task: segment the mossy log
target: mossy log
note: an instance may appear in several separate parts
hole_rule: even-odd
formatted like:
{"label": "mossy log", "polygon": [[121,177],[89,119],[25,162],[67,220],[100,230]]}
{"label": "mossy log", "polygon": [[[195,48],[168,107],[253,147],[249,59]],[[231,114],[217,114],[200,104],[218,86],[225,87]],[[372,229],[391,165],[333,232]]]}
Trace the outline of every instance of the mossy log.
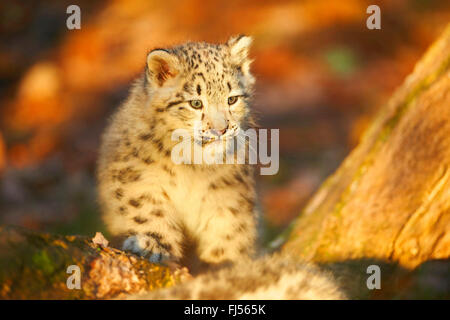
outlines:
{"label": "mossy log", "polygon": [[450,24],[439,39],[433,44],[375,119],[357,147],[347,158],[340,167],[321,187],[298,217],[286,238],[283,250],[309,260],[324,263],[364,259],[372,259],[394,263],[406,269],[412,269],[427,260],[446,259],[450,258]]}
{"label": "mossy log", "polygon": [[[182,273],[160,265],[155,264],[128,253],[94,243],[91,238],[80,236],[62,236],[45,234],[14,227],[0,227],[0,299],[98,299],[119,298],[126,294],[155,289],[172,285],[180,281]],[[66,272],[71,264],[80,267],[81,289],[68,289],[67,280],[73,274]]]}

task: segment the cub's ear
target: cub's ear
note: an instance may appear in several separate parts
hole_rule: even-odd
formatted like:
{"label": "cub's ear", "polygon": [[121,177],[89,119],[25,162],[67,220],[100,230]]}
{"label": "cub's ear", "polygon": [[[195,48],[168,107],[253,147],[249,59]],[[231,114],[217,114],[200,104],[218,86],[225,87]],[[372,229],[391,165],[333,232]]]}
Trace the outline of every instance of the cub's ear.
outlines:
{"label": "cub's ear", "polygon": [[163,49],[155,49],[150,52],[147,57],[147,69],[151,80],[160,87],[164,85],[164,83],[172,78],[174,78],[178,75],[180,66],[178,58],[174,55]]}
{"label": "cub's ear", "polygon": [[228,40],[227,45],[229,48],[232,62],[241,69],[242,73],[246,76],[249,83],[253,83],[254,79],[250,73],[250,65],[252,61],[248,56],[250,48],[252,42],[252,38],[244,35],[239,35],[241,36],[232,37]]}
{"label": "cub's ear", "polygon": [[231,55],[236,61],[240,61],[242,62],[247,59],[248,59],[248,55],[251,43],[252,43],[252,38],[248,36],[243,35],[239,35],[239,36],[232,37],[228,40],[227,45],[229,46]]}

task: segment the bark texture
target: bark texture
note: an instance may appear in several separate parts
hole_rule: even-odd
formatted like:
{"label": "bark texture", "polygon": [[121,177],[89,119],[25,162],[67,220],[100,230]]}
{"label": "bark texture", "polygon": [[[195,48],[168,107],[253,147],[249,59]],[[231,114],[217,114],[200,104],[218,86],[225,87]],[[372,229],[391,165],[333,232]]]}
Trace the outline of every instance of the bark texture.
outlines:
{"label": "bark texture", "polygon": [[411,269],[428,260],[450,258],[450,57],[450,26],[448,26],[441,37],[433,44],[376,118],[356,149],[349,155],[340,167],[322,186],[296,220],[284,246],[283,250],[309,260],[325,263],[367,258],[397,263],[403,268]]}
{"label": "bark texture", "polygon": [[[135,293],[173,285],[180,280],[182,273],[157,264],[153,264],[146,260],[113,248],[103,247],[92,242],[91,238],[78,236],[62,236],[45,234],[14,227],[0,227],[0,299],[96,299],[119,298],[129,293]],[[76,265],[80,267],[81,275],[81,289],[68,289],[66,282],[72,273],[67,274],[67,268],[71,265]]]}

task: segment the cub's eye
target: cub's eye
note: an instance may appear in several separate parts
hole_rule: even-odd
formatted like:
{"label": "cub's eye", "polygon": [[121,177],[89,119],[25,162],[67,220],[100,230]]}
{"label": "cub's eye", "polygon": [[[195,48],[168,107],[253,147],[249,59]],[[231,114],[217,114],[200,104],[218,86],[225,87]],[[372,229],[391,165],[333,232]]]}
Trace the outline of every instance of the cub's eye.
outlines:
{"label": "cub's eye", "polygon": [[201,100],[190,100],[189,103],[191,107],[195,109],[199,109],[203,107],[203,104]]}
{"label": "cub's eye", "polygon": [[237,102],[238,98],[238,96],[232,96],[228,98],[228,104],[231,105],[235,104]]}

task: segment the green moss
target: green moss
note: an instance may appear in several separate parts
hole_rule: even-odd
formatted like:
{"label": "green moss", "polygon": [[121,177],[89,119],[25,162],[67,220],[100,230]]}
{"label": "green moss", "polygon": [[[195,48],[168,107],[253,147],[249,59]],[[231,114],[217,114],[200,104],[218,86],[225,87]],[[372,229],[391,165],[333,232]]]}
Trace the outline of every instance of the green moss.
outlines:
{"label": "green moss", "polygon": [[32,257],[32,261],[35,267],[38,269],[42,270],[45,275],[51,275],[55,270],[55,268],[52,261],[45,250],[43,250],[35,253]]}

